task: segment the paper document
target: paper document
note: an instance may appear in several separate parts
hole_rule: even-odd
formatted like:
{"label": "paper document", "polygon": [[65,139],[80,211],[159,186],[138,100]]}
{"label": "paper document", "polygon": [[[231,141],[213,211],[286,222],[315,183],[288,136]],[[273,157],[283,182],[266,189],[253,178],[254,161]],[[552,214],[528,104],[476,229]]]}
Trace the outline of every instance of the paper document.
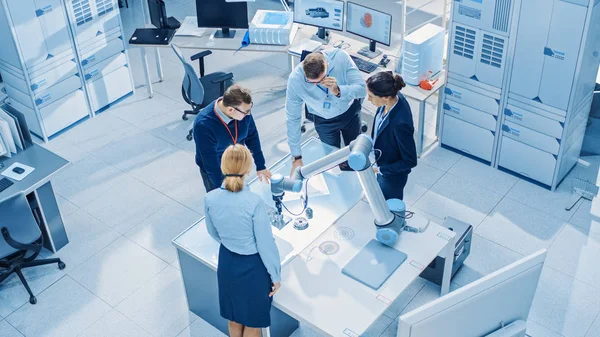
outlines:
{"label": "paper document", "polygon": [[184,36],[201,37],[207,29],[198,27],[197,18],[196,16],[187,16],[184,20],[180,27],[175,34],[177,36]]}
{"label": "paper document", "polygon": [[10,128],[13,139],[18,149],[22,150],[24,149],[24,145],[21,138],[18,128],[17,124],[18,122],[14,116],[9,115],[7,112],[0,108],[0,119],[1,119],[5,120],[8,124]]}
{"label": "paper document", "polygon": [[7,146],[11,153],[15,154],[17,153],[17,149],[16,144],[13,138],[11,129],[8,123],[8,122],[1,118],[0,119],[0,134],[1,134],[6,146]]}

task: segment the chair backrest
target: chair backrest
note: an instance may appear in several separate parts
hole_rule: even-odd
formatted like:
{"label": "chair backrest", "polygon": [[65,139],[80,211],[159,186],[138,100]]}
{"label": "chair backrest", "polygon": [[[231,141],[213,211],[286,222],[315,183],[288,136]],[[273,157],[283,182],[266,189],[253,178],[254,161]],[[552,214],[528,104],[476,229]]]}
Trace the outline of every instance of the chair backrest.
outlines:
{"label": "chair backrest", "polygon": [[[41,232],[35,219],[26,197],[24,194],[18,194],[0,203],[0,228],[6,227],[11,237],[16,241],[27,244],[37,241],[41,237]],[[8,245],[0,233],[0,259],[19,251]]]}
{"label": "chair backrest", "polygon": [[205,93],[204,87],[200,81],[198,76],[193,67],[184,57],[181,51],[175,44],[171,44],[172,49],[183,64],[185,72],[182,85],[182,95],[184,99],[188,104],[193,105],[200,105],[203,101]]}

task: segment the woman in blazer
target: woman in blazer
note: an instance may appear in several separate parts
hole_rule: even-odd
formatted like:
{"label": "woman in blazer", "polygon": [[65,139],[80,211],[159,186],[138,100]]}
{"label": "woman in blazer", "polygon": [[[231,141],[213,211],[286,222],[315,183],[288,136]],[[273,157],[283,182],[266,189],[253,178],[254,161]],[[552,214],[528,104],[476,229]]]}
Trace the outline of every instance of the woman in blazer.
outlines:
{"label": "woman in blazer", "polygon": [[416,148],[413,136],[414,128],[411,110],[407,101],[403,95],[399,93],[406,85],[401,76],[390,72],[379,72],[367,79],[367,92],[369,101],[378,107],[371,135],[374,140],[375,154],[378,158],[374,169],[378,176],[378,181],[386,199],[404,199],[404,188],[407,182],[408,175],[417,164]]}
{"label": "woman in blazer", "polygon": [[205,197],[205,221],[209,234],[221,244],[219,252],[217,273],[220,310],[221,316],[229,321],[228,325],[230,337],[260,337],[260,328],[270,327],[270,313],[272,297],[280,287],[281,273],[280,257],[275,242],[265,204],[260,197],[245,186],[244,179],[250,173],[253,164],[252,155],[246,146],[238,144],[229,146],[222,155],[221,170],[225,178],[221,187],[210,192]]}

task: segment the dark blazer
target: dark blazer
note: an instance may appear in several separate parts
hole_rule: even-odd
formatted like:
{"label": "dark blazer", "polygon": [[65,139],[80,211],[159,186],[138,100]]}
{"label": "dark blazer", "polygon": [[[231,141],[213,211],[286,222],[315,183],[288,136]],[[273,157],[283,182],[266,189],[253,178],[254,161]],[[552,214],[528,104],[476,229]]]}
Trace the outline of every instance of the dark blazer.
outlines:
{"label": "dark blazer", "polygon": [[[233,144],[231,136],[221,121],[214,112],[214,107],[216,100],[201,110],[195,119],[193,127],[193,134],[196,146],[196,162],[199,167],[201,162],[214,186],[220,186],[224,178],[220,169],[221,157],[227,147]],[[249,148],[253,156],[257,171],[265,169],[265,159],[262,152],[258,132],[252,115],[250,115],[238,122],[238,136],[237,143],[245,145]],[[232,133],[235,132],[235,123],[232,119],[228,125]]]}
{"label": "dark blazer", "polygon": [[[379,157],[377,161],[379,169],[384,178],[396,175],[401,175],[406,176],[417,164],[417,157],[416,148],[414,140],[414,127],[411,110],[407,101],[403,95],[398,93],[398,102],[392,110],[390,110],[380,129],[376,138],[374,133],[375,129],[375,124],[372,129],[371,136],[375,139],[374,148],[382,152],[376,151],[375,155]],[[376,117],[383,112],[384,106],[377,109]]]}

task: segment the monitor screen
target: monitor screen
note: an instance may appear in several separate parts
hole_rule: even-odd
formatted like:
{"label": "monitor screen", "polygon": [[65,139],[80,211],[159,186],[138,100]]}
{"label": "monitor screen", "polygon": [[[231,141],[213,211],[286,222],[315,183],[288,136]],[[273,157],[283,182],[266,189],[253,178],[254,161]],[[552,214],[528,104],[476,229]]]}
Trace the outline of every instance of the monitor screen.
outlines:
{"label": "monitor screen", "polygon": [[342,31],[343,29],[344,7],[344,2],[336,0],[295,0],[294,5],[294,22],[335,30]]}
{"label": "monitor screen", "polygon": [[347,6],[346,31],[353,34],[390,46],[391,42],[391,37],[392,15],[378,11],[348,1]]}
{"label": "monitor screen", "polygon": [[246,29],[249,27],[248,20],[247,2],[227,2],[224,0],[196,0],[196,9],[197,13],[198,27],[213,28],[233,28]]}
{"label": "monitor screen", "polygon": [[157,28],[165,28],[166,22],[163,21],[166,20],[165,5],[164,0],[148,0],[148,8],[152,25],[153,25]]}

